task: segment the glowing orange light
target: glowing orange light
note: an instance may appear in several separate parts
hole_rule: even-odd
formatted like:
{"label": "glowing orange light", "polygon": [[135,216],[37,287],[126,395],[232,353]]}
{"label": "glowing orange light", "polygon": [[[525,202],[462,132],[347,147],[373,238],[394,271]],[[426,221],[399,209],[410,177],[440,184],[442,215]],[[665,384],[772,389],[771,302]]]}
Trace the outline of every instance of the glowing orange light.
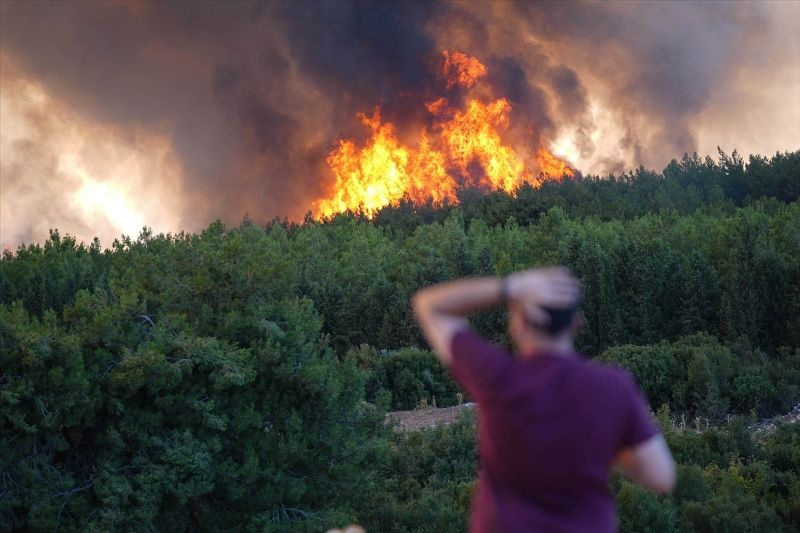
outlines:
{"label": "glowing orange light", "polygon": [[[368,215],[405,197],[419,203],[457,201],[457,192],[460,186],[512,192],[524,183],[540,184],[542,180],[573,176],[571,167],[543,147],[528,162],[502,138],[508,127],[512,104],[504,98],[486,101],[480,98],[469,98],[462,108],[453,108],[447,98],[442,97],[425,104],[434,121],[430,131],[424,127],[420,128],[417,142],[412,145],[403,144],[398,138],[393,124],[382,120],[379,107],[371,117],[359,112],[358,118],[371,134],[361,148],[352,139],[341,140],[328,156],[327,162],[336,178],[330,194],[314,202],[314,211],[318,217],[325,217],[351,209],[363,209]],[[477,59],[462,53],[445,51],[442,71],[450,88],[455,84],[470,88],[478,78],[486,74],[486,69]]]}
{"label": "glowing orange light", "polygon": [[447,89],[451,89],[454,86],[459,85],[468,88],[472,87],[480,77],[487,75],[487,69],[478,59],[458,51],[452,52],[445,50],[442,53],[444,57],[443,73],[447,78]]}
{"label": "glowing orange light", "polygon": [[39,82],[29,77],[5,56],[0,55],[0,120],[2,127],[0,138],[0,179],[3,183],[3,193],[0,197],[0,246],[10,249],[23,242],[46,240],[49,228],[56,228],[75,237],[80,241],[89,242],[97,235],[106,246],[122,233],[136,236],[146,224],[158,232],[178,230],[183,202],[181,192],[183,173],[166,127],[157,131],[132,128],[123,135],[117,129],[94,122],[78,115],[63,102],[53,97]]}
{"label": "glowing orange light", "polygon": [[555,179],[561,179],[564,177],[574,177],[574,170],[567,165],[564,161],[558,158],[543,146],[537,153],[535,159],[541,175],[548,178]]}

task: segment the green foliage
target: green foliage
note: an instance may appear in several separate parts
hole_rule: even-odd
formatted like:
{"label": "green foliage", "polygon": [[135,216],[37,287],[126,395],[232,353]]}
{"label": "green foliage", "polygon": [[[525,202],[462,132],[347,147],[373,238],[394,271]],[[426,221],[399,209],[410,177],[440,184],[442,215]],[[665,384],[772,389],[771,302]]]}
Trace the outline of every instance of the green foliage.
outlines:
{"label": "green foliage", "polygon": [[349,351],[346,356],[346,360],[351,360],[360,368],[367,372],[369,376],[366,386],[366,400],[376,404],[380,395],[388,393],[391,397],[390,408],[394,410],[407,410],[415,408],[421,401],[428,405],[434,405],[441,407],[457,405],[459,388],[447,371],[429,351],[409,348],[390,352],[379,353],[368,346],[364,345],[359,348]]}
{"label": "green foliage", "polygon": [[629,531],[634,532],[645,531],[674,532],[678,531],[678,519],[676,506],[670,498],[659,497],[652,493],[627,481],[622,481],[619,488],[616,492],[616,496],[619,513],[619,527],[621,531]]}
{"label": "green foliage", "polygon": [[[752,155],[746,163],[737,152],[728,155],[720,151],[718,160],[686,154],[679,160],[672,160],[661,173],[641,168],[620,175],[598,176],[582,176],[562,182],[547,182],[541,187],[522,186],[514,195],[502,192],[486,194],[471,190],[461,191],[459,205],[466,221],[481,220],[492,226],[506,223],[512,218],[522,224],[533,223],[554,206],[563,209],[572,217],[597,217],[603,220],[637,218],[649,213],[676,211],[682,214],[690,213],[703,206],[713,206],[719,210],[741,207],[766,198],[788,203],[800,198],[800,152],[777,153],[771,157]],[[409,234],[418,226],[443,221],[454,206],[415,205],[408,200],[396,205],[385,208],[375,217],[375,223]]]}
{"label": "green foliage", "polygon": [[[726,415],[768,416],[792,409],[800,399],[800,151],[744,161],[735,153],[715,160],[686,156],[658,174],[644,169],[616,177],[582,177],[537,188],[523,186],[515,195],[462,191],[459,205],[399,205],[385,208],[371,221],[358,213],[344,213],[324,222],[254,224],[249,220],[232,229],[217,221],[199,234],[155,235],[145,228],[136,239],[123,236],[104,252],[96,240],[87,246],[53,231],[47,241],[2,254],[0,276],[0,525],[19,530],[215,530],[316,531],[357,520],[376,531],[462,531],[472,491],[477,456],[473,422],[414,434],[390,435],[382,420],[386,409],[411,409],[421,401],[453,406],[459,391],[451,378],[426,350],[407,303],[417,288],[458,276],[503,274],[537,265],[566,263],[584,284],[584,326],[577,339],[581,351],[630,368],[653,406],[669,405],[667,436],[682,467],[676,495],[660,499],[619,480],[615,482],[623,530],[784,530],[800,528],[800,448],[797,425],[780,426],[771,434],[755,434],[746,419]],[[474,326],[493,341],[508,344],[503,309],[476,315]]]}
{"label": "green foliage", "polygon": [[706,334],[697,334],[674,341],[645,346],[623,345],[607,350],[598,358],[602,361],[619,364],[631,371],[651,404],[655,406],[666,404],[690,417],[704,417],[716,421],[731,413],[745,414],[756,413],[764,415],[789,409],[798,397],[796,385],[784,380],[774,380],[770,377],[785,367],[794,378],[797,371],[797,365],[784,365],[779,358],[771,359],[761,352],[745,346],[731,347],[720,344],[717,339]]}
{"label": "green foliage", "polygon": [[[114,299],[82,292],[65,312],[61,326],[51,310],[40,319],[27,315],[20,301],[1,311],[3,387],[0,402],[4,418],[2,469],[5,486],[0,513],[5,523],[34,530],[70,529],[237,528],[316,530],[323,524],[354,518],[351,504],[375,484],[374,472],[367,467],[386,455],[381,416],[374,407],[363,401],[365,375],[353,365],[339,361],[320,336],[320,321],[309,300],[295,299],[261,307],[259,314],[220,321],[216,337],[198,336],[181,316],[163,314],[155,321],[138,313],[139,299],[123,293]],[[233,321],[242,335],[238,344],[224,338]],[[68,327],[76,320],[81,327]]]}
{"label": "green foliage", "polygon": [[382,473],[383,491],[375,493],[358,516],[361,522],[369,531],[396,532],[415,531],[432,533],[465,531],[467,514],[471,504],[478,457],[474,420],[469,412],[460,421],[450,426],[430,429],[417,432],[395,434],[389,445],[389,461]]}

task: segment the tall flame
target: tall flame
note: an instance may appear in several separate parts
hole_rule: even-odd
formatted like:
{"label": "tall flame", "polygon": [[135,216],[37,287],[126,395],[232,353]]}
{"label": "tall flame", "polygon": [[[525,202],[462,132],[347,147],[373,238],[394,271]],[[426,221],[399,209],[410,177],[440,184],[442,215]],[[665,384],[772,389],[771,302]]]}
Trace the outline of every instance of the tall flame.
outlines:
{"label": "tall flame", "polygon": [[[331,194],[314,202],[315,212],[320,218],[351,209],[362,209],[369,215],[405,197],[417,202],[457,202],[457,190],[464,186],[512,192],[525,182],[537,185],[548,179],[561,179],[575,174],[569,166],[542,145],[528,161],[504,141],[503,134],[508,128],[512,105],[505,97],[487,101],[477,97],[468,98],[462,109],[452,108],[448,99],[443,97],[427,103],[426,108],[434,120],[431,132],[424,127],[420,129],[416,146],[405,145],[398,139],[393,123],[382,121],[380,107],[370,116],[359,112],[358,117],[371,135],[361,148],[351,139],[340,140],[326,160],[336,179]],[[448,89],[455,87],[472,88],[487,72],[486,67],[475,58],[462,53],[444,50],[442,72]]]}
{"label": "tall flame", "polygon": [[467,88],[472,87],[480,77],[487,75],[487,69],[478,59],[458,51],[451,52],[447,50],[443,51],[444,60],[442,71],[447,79],[446,85],[448,90],[457,85]]}

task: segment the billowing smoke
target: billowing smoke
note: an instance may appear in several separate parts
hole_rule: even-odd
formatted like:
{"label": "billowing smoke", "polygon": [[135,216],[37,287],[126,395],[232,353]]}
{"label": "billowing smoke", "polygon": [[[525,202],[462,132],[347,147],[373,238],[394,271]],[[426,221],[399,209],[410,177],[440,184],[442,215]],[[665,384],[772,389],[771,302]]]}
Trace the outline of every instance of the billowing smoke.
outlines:
{"label": "billowing smoke", "polygon": [[[398,125],[399,135],[428,120],[422,104],[444,90],[437,70],[443,49],[460,50],[479,58],[489,69],[483,88],[492,97],[506,97],[513,103],[510,134],[517,143],[544,144],[586,173],[606,173],[643,165],[657,168],[685,152],[713,152],[716,146],[755,152],[795,149],[800,145],[800,40],[794,31],[800,21],[800,5],[793,3],[588,2],[462,3],[302,2],[3,2],[0,8],[2,71],[2,140],[0,243],[6,246],[46,237],[46,227],[57,227],[86,239],[99,232],[123,231],[141,221],[159,231],[200,228],[216,217],[236,223],[247,213],[259,223],[278,215],[299,219],[332,184],[325,158],[337,139],[365,135],[356,115],[381,106],[382,116]],[[108,223],[108,228],[75,202],[90,187],[124,196],[131,214],[126,225]],[[64,170],[64,128],[74,130],[81,172]],[[128,150],[129,166],[119,169],[109,157]],[[30,93],[46,94],[36,103]]]}

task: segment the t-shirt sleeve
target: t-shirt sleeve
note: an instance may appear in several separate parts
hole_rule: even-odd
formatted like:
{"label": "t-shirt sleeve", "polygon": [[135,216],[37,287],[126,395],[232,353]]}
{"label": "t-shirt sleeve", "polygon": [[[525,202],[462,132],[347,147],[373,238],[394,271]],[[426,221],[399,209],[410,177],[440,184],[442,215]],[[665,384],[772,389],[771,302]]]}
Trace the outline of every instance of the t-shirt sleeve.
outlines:
{"label": "t-shirt sleeve", "polygon": [[622,448],[635,446],[644,442],[660,432],[650,412],[647,401],[630,373],[626,372],[624,381],[626,393],[626,418],[623,425],[624,429],[621,446]]}
{"label": "t-shirt sleeve", "polygon": [[513,360],[507,351],[481,337],[468,328],[457,332],[453,338],[451,347],[452,357],[451,371],[455,378],[464,388],[469,395],[479,403],[484,403],[491,400],[499,392],[506,380]]}

